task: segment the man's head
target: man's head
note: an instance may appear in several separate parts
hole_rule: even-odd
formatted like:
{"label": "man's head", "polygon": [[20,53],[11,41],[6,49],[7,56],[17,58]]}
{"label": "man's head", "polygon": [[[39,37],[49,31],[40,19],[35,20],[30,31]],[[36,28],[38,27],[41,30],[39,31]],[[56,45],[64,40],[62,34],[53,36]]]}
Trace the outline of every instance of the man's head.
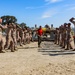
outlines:
{"label": "man's head", "polygon": [[75,18],[73,17],[68,21],[72,22]]}
{"label": "man's head", "polygon": [[12,23],[13,28],[16,29],[16,24]]}
{"label": "man's head", "polygon": [[71,23],[68,23],[68,27],[70,28],[71,27]]}
{"label": "man's head", "polygon": [[42,27],[43,26],[39,26],[40,30]]}

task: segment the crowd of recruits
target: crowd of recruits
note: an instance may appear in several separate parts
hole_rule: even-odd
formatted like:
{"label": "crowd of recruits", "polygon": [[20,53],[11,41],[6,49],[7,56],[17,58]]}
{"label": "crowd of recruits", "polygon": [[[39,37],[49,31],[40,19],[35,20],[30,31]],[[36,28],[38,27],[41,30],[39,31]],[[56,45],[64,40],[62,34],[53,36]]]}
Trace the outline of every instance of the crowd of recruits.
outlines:
{"label": "crowd of recruits", "polygon": [[[4,52],[2,50],[6,49],[10,49],[12,53],[13,52],[17,50],[17,45],[18,43],[21,47],[24,43],[24,46],[27,42],[29,44],[32,38],[32,31],[28,28],[24,27],[22,28],[19,26],[13,23],[10,23],[5,25],[1,25],[2,21],[2,19],[0,19],[0,52]],[[55,44],[56,44],[60,45],[63,49],[64,47],[66,51],[67,50],[71,49],[75,50],[74,44],[74,40],[73,36],[71,32],[71,23],[64,23],[64,25],[62,25],[58,28],[56,28],[55,37],[55,42],[54,40]],[[40,47],[41,41],[41,35],[43,35],[43,31],[41,25],[38,30],[38,47]],[[3,31],[5,30],[6,35],[3,35]]]}
{"label": "crowd of recruits", "polygon": [[[10,49],[12,53],[13,52],[17,50],[17,45],[19,44],[21,46],[27,44],[29,44],[32,38],[32,33],[31,29],[25,27],[21,28],[21,27],[13,23],[9,23],[5,25],[2,25],[2,19],[0,19],[0,53],[4,51],[2,50],[5,50]],[[5,33],[3,36],[3,31],[5,31]]]}
{"label": "crowd of recruits", "polygon": [[71,27],[71,23],[64,23],[64,25],[62,25],[58,28],[56,28],[55,39],[55,44],[58,44],[59,45],[66,50],[73,49],[71,50],[75,51],[74,40],[71,30],[72,30]]}

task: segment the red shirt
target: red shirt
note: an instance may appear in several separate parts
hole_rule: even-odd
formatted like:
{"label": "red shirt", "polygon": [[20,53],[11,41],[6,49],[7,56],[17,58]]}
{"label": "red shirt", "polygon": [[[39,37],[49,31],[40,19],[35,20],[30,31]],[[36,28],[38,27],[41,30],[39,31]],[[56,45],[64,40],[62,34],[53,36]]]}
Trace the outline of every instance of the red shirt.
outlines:
{"label": "red shirt", "polygon": [[40,35],[40,37],[43,33],[42,27],[41,29],[38,29],[38,35]]}

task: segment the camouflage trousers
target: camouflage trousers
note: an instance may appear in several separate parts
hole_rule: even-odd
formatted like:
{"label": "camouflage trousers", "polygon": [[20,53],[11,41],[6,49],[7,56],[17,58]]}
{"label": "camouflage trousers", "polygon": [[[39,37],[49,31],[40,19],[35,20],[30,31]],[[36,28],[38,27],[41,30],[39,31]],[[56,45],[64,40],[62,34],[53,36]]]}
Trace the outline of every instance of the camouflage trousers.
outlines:
{"label": "camouflage trousers", "polygon": [[38,36],[38,46],[39,48],[42,40],[41,36]]}

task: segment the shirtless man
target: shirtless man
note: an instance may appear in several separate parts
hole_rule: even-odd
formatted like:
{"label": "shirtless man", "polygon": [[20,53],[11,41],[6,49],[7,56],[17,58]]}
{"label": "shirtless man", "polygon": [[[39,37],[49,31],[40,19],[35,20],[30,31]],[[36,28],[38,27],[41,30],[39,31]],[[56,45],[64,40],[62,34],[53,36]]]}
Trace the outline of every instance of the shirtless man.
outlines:
{"label": "shirtless man", "polygon": [[55,37],[55,44],[58,44],[59,40],[59,28],[56,28]]}
{"label": "shirtless man", "polygon": [[71,24],[69,22],[67,25],[66,37],[66,44],[67,48],[64,50],[69,50],[70,48],[70,40],[71,36],[70,38],[71,26],[70,28]]}
{"label": "shirtless man", "polygon": [[7,50],[10,46],[11,52],[14,52],[14,42],[12,36],[13,31],[13,27],[11,23],[9,23],[7,27],[7,31],[6,34],[7,32],[6,39],[6,43],[5,48],[7,48]]}
{"label": "shirtless man", "polygon": [[74,44],[75,42],[75,18],[73,16],[69,21],[74,24]]}
{"label": "shirtless man", "polygon": [[16,31],[17,40],[17,44],[19,41],[19,45],[22,46],[21,37],[20,35],[21,29],[18,25],[17,27],[17,33]]}
{"label": "shirtless man", "polygon": [[66,27],[67,23],[64,23],[62,31],[62,48],[65,48],[66,42]]}
{"label": "shirtless man", "polygon": [[5,36],[4,38],[2,34],[3,28],[2,24],[1,26],[2,20],[1,18],[0,21],[0,53],[4,52],[2,51],[4,48],[5,43],[6,41]]}
{"label": "shirtless man", "polygon": [[31,36],[29,38],[31,42],[32,40],[32,30],[30,30],[29,32],[29,36]]}
{"label": "shirtless man", "polygon": [[1,26],[2,20],[1,18],[0,20],[0,53],[4,51],[1,51],[4,49],[6,42],[6,36],[3,36],[2,31],[7,28],[7,25],[3,26],[2,24]]}
{"label": "shirtless man", "polygon": [[16,30],[17,32],[16,26],[17,25],[13,23],[12,25],[13,25],[12,37],[14,42],[14,50],[17,50],[17,38],[16,33],[17,35]]}
{"label": "shirtless man", "polygon": [[21,35],[22,44],[24,44],[25,46],[26,42],[26,28],[22,28],[22,37]]}
{"label": "shirtless man", "polygon": [[57,44],[57,29],[56,27],[55,35],[54,44]]}
{"label": "shirtless man", "polygon": [[30,42],[30,38],[29,29],[27,27],[26,32],[26,43],[29,44]]}

